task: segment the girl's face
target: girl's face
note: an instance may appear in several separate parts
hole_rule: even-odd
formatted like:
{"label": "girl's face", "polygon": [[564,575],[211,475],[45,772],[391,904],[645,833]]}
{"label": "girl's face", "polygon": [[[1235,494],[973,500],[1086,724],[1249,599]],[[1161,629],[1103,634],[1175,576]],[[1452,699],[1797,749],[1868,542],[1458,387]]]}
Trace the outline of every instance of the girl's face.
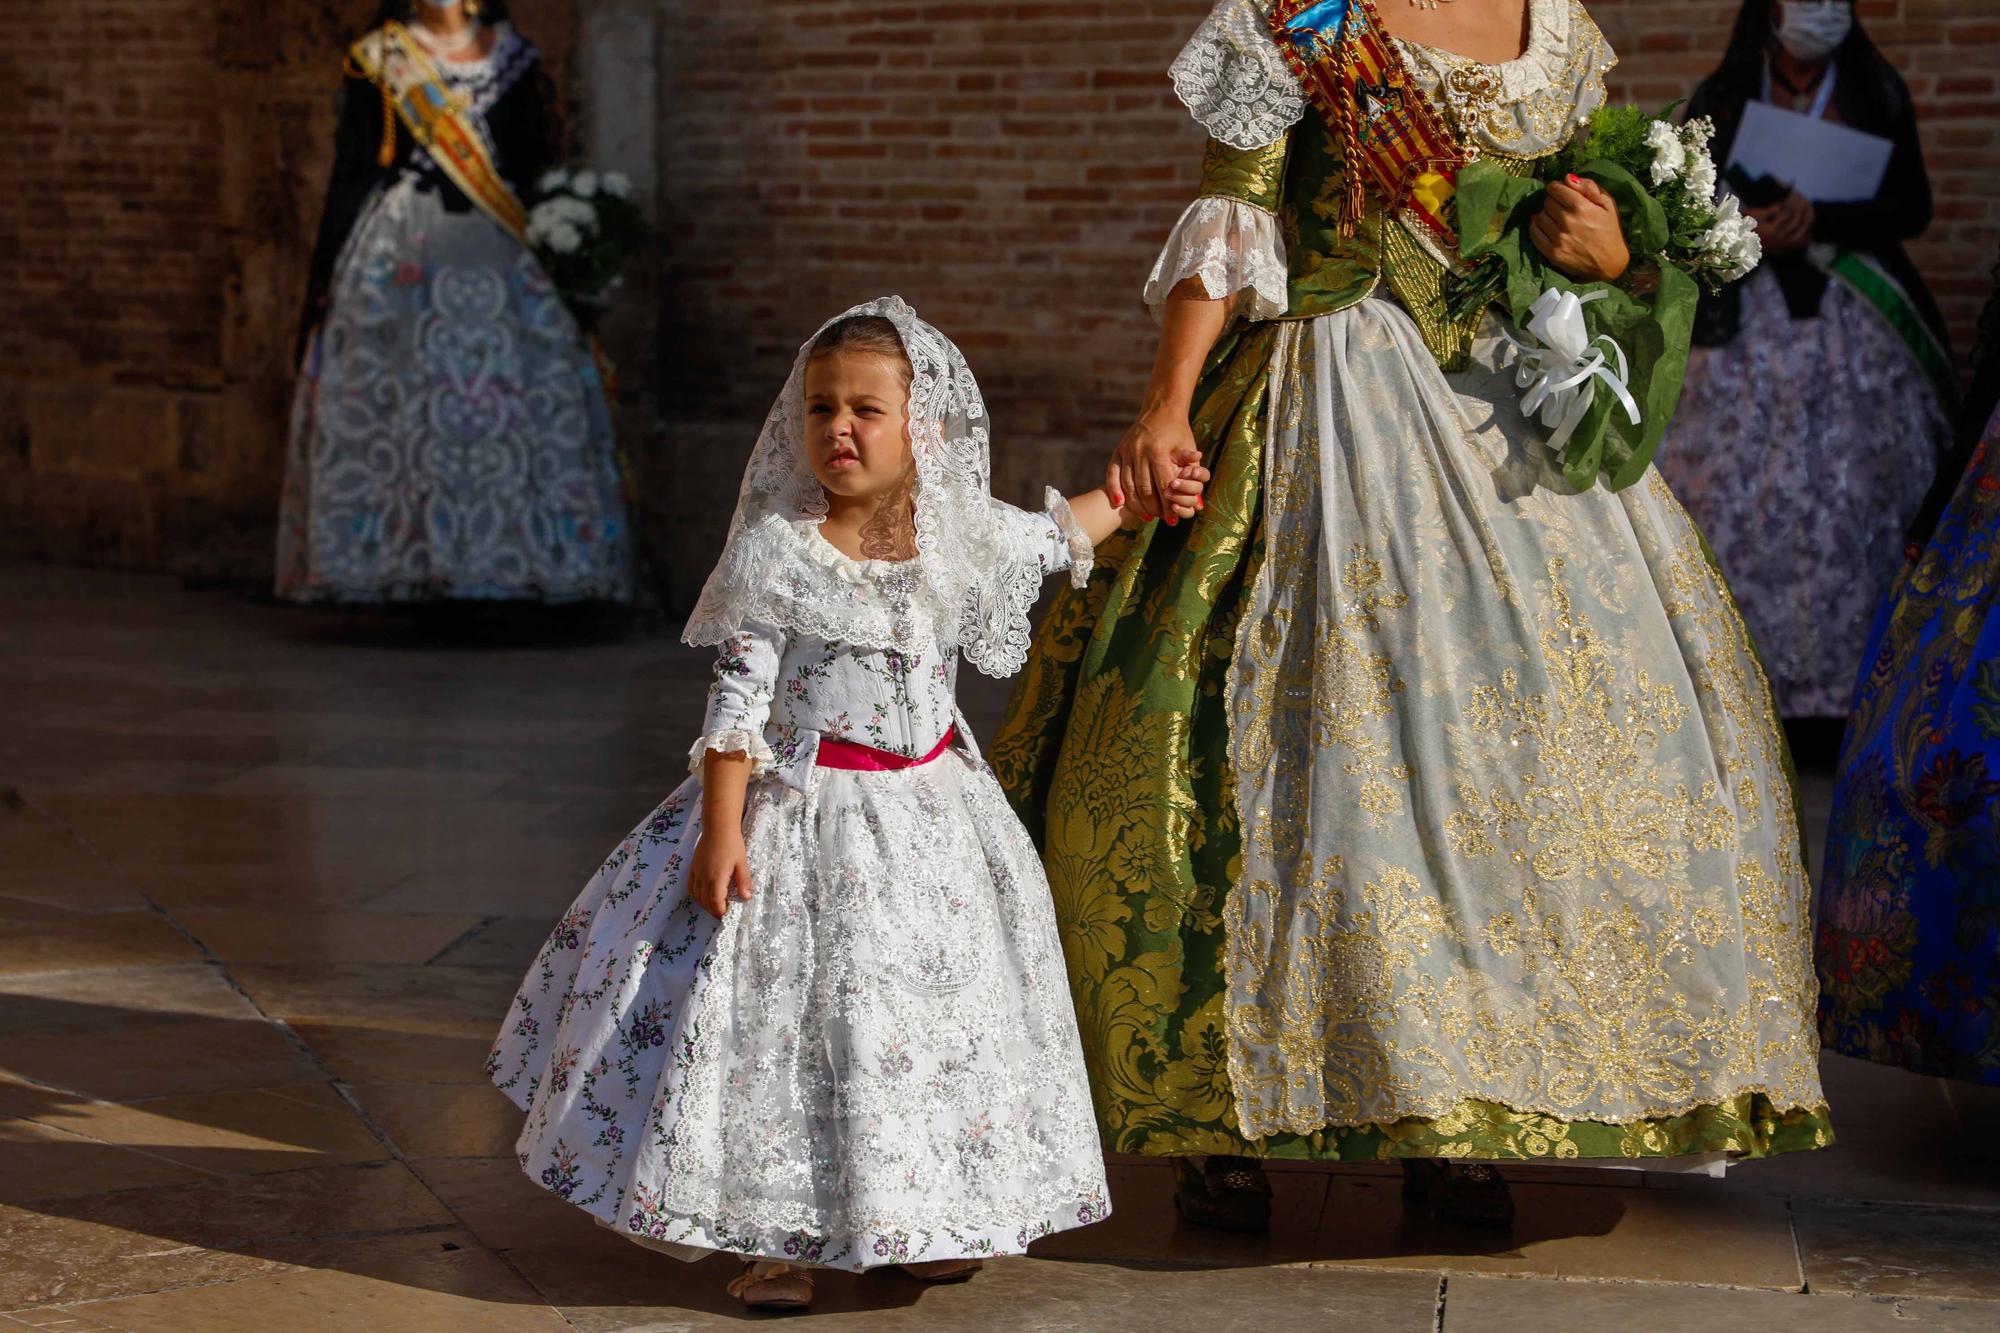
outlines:
{"label": "girl's face", "polygon": [[907,411],[908,391],[903,368],[887,357],[874,353],[832,352],[810,358],[805,371],[805,445],[810,466],[823,488],[831,495],[851,499],[877,498],[894,492],[908,480],[912,457]]}

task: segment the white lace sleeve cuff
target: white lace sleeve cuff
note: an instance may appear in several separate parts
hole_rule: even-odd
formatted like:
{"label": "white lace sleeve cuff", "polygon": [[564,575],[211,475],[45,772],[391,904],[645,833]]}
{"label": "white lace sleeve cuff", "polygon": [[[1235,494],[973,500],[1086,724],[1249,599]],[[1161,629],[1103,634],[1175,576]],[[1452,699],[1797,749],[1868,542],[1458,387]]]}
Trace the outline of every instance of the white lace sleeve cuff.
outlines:
{"label": "white lace sleeve cuff", "polygon": [[689,766],[691,775],[700,776],[706,755],[711,752],[748,754],[752,765],[751,778],[762,777],[772,764],[774,758],[772,750],[761,733],[739,728],[713,730],[695,741],[689,752]]}
{"label": "white lace sleeve cuff", "polygon": [[1173,229],[1149,277],[1144,294],[1145,303],[1157,313],[1176,285],[1191,276],[1199,277],[1209,299],[1220,299],[1242,292],[1247,293],[1238,312],[1252,321],[1282,317],[1288,306],[1289,266],[1277,219],[1271,213],[1241,201],[1221,196],[1204,196],[1191,203]]}
{"label": "white lace sleeve cuff", "polygon": [[1045,490],[1045,504],[1049,518],[1054,522],[1059,536],[1068,550],[1071,587],[1081,590],[1087,586],[1094,564],[1095,544],[1077,521],[1066,498],[1053,487]]}

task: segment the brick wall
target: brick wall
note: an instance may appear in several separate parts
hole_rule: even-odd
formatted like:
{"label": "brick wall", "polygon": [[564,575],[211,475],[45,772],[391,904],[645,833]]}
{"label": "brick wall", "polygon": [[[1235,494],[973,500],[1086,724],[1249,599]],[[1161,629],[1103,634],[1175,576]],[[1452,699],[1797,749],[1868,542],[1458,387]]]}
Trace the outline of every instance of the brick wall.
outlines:
{"label": "brick wall", "polygon": [[869,0],[816,0],[811,4],[709,6],[684,12],[664,65],[663,200],[670,221],[659,371],[673,453],[675,584],[697,583],[714,554],[716,508],[726,514],[749,439],[802,341],[820,320],[864,298],[896,291],[965,349],[994,413],[996,490],[1022,501],[1043,485],[1086,482],[1126,422],[1151,353],[1151,324],[1136,295],[1160,241],[1187,200],[1203,137],[1172,97],[1163,67],[1207,8],[1207,0],[1086,0],[1080,3],[874,3]]}
{"label": "brick wall", "polygon": [[[616,327],[627,387],[622,421],[649,495],[644,514],[674,589],[684,597],[705,573],[751,435],[799,341],[818,319],[859,298],[899,290],[966,347],[996,414],[998,487],[1012,498],[1089,480],[1133,404],[1151,353],[1151,325],[1136,296],[1157,245],[1193,186],[1201,135],[1173,100],[1162,70],[1208,0],[801,0],[689,4],[676,0],[516,0],[520,19],[563,70],[575,21],[598,22],[571,80],[594,152],[649,143],[664,249],[650,310],[622,312]],[[324,178],[340,42],[371,10],[371,0],[272,5],[246,0],[13,0],[0,73],[0,369],[0,553],[264,577],[289,390],[286,356]],[[1921,98],[1940,218],[1916,255],[1964,339],[2000,238],[2000,0],[1861,0],[1870,25]],[[1597,0],[1592,9],[1624,55],[1617,92],[1651,103],[1683,95],[1721,52],[1733,6],[1727,0]],[[658,16],[656,63],[618,47]],[[649,137],[620,124],[638,114],[657,126]],[[657,87],[629,84],[656,68]]]}
{"label": "brick wall", "polygon": [[[374,12],[375,0],[274,5],[255,0],[10,0],[0,76],[0,354],[0,554],[266,579],[290,385],[289,355],[327,173],[343,47]],[[570,0],[516,0],[515,12],[561,64],[569,26]]]}

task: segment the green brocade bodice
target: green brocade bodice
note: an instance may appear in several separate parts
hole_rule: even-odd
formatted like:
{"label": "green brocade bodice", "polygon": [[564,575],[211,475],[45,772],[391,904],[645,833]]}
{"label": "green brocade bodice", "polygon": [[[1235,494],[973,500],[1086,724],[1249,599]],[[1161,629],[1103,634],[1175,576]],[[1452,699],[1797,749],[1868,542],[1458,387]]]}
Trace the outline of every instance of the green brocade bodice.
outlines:
{"label": "green brocade bodice", "polygon": [[[1389,217],[1380,199],[1371,193],[1353,235],[1342,235],[1339,223],[1347,168],[1335,135],[1320,116],[1310,113],[1285,135],[1263,148],[1236,149],[1211,138],[1205,154],[1200,195],[1233,199],[1274,214],[1287,249],[1288,271],[1287,320],[1308,319],[1349,308],[1384,288],[1412,316],[1431,352],[1446,371],[1464,368],[1481,317],[1452,321],[1445,308],[1444,285],[1449,273],[1440,241],[1421,241],[1406,222]],[[1533,169],[1533,159],[1496,158],[1524,175]]]}

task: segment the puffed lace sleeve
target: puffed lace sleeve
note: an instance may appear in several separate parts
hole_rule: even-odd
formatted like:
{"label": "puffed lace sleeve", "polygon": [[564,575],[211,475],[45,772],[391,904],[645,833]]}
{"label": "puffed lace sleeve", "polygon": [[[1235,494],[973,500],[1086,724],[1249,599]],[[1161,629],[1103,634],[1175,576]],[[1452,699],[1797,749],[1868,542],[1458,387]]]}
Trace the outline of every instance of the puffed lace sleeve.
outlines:
{"label": "puffed lace sleeve", "polygon": [[1274,215],[1232,199],[1211,196],[1196,199],[1184,212],[1166,242],[1147,281],[1143,297],[1148,307],[1157,313],[1177,285],[1191,277],[1197,277],[1210,300],[1244,294],[1236,313],[1254,321],[1278,318],[1286,313],[1288,302],[1288,267],[1284,244]]}
{"label": "puffed lace sleeve", "polygon": [[690,750],[690,770],[698,774],[708,752],[743,752],[751,757],[754,776],[761,776],[773,759],[764,735],[769,720],[784,646],[781,632],[765,622],[747,621],[739,631],[719,644],[713,682],[709,692],[704,732]]}
{"label": "puffed lace sleeve", "polygon": [[1065,497],[1053,488],[1045,489],[1044,511],[1030,512],[997,501],[993,502],[1006,550],[1003,557],[1025,578],[1032,578],[1037,584],[1048,575],[1068,569],[1073,587],[1085,587],[1094,566],[1094,543],[1076,520]]}
{"label": "puffed lace sleeve", "polygon": [[1281,138],[1303,115],[1308,99],[1268,29],[1271,0],[1220,0],[1169,67],[1176,94],[1196,121],[1219,141],[1242,150],[1263,147]]}
{"label": "puffed lace sleeve", "polygon": [[1169,236],[1145,285],[1144,300],[1157,313],[1177,284],[1196,276],[1209,299],[1222,299],[1243,293],[1237,313],[1254,320],[1278,318],[1287,312],[1289,280],[1286,249],[1275,211],[1281,199],[1290,138],[1289,134],[1258,149],[1237,149],[1211,138],[1204,160],[1200,196],[1185,210]]}

